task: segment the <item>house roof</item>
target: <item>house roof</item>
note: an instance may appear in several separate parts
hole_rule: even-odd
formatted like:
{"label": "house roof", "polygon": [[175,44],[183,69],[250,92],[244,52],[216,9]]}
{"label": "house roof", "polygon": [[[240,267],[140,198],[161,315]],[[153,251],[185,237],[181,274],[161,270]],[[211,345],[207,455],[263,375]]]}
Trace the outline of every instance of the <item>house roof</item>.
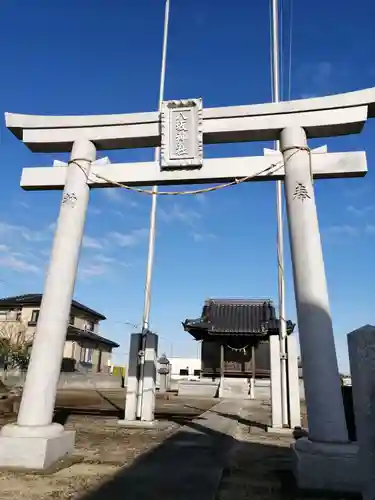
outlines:
{"label": "house roof", "polygon": [[[26,294],[24,295],[14,296],[0,299],[0,307],[8,307],[31,306],[40,306],[42,298],[42,294]],[[95,317],[99,320],[104,320],[107,318],[105,316],[98,312],[72,299],[72,307]]]}
{"label": "house roof", "polygon": [[[235,335],[266,335],[270,333],[275,333],[279,331],[280,321],[276,316],[274,305],[270,299],[207,299],[204,304],[201,317],[197,319],[188,319],[183,322],[184,329],[190,333],[197,339],[203,337],[205,333],[209,335],[222,335],[226,334]],[[291,321],[287,321],[287,328],[288,332],[293,331],[295,325]]]}
{"label": "house roof", "polygon": [[110,347],[115,348],[119,347],[119,344],[111,340],[101,336],[89,331],[82,330],[72,326],[68,327],[67,335],[70,339],[75,338],[84,338],[95,342],[104,344]]}

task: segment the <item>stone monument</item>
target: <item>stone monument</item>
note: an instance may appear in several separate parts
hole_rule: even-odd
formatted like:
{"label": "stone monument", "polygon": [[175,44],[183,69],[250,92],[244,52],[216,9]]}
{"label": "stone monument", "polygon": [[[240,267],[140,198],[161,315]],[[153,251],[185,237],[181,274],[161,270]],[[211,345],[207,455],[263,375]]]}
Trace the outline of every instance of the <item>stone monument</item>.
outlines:
{"label": "stone monument", "polygon": [[363,500],[373,500],[375,496],[375,326],[371,325],[366,325],[348,334],[347,338],[348,342],[353,395],[353,399],[356,427],[356,431],[359,448],[358,461],[358,468],[353,474],[359,479]]}

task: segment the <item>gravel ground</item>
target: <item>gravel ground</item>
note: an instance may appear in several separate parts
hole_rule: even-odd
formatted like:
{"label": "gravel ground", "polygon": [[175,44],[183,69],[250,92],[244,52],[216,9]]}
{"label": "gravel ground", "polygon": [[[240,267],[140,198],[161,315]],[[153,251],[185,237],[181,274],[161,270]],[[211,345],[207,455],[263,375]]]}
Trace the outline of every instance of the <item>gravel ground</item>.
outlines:
{"label": "gravel ground", "polygon": [[[55,420],[65,424],[65,428],[76,430],[76,446],[72,461],[56,472],[47,475],[0,472],[0,500],[14,500],[24,498],[28,500],[65,499],[79,499],[89,490],[108,480],[123,467],[127,467],[139,456],[150,451],[176,432],[184,422],[195,417],[215,404],[215,400],[180,399],[173,395],[168,398],[157,398],[156,411],[158,418],[169,421],[168,425],[162,429],[141,430],[118,428],[117,423],[118,416],[122,416],[122,409],[124,405],[124,391],[108,391],[100,394],[94,391],[63,391],[58,394]],[[15,415],[8,415],[0,419],[0,426],[15,419]]]}
{"label": "gravel ground", "polygon": [[[237,428],[235,445],[230,458],[228,466],[225,470],[216,500],[300,500],[308,498],[312,500],[332,500],[332,495],[315,495],[311,493],[302,494],[297,488],[292,473],[292,452],[289,446],[295,441],[291,435],[273,435],[265,432],[264,425],[268,423],[270,412],[270,404],[253,405],[245,410]],[[306,408],[302,406],[302,423],[307,424]],[[347,500],[342,496],[335,496],[336,500]]]}

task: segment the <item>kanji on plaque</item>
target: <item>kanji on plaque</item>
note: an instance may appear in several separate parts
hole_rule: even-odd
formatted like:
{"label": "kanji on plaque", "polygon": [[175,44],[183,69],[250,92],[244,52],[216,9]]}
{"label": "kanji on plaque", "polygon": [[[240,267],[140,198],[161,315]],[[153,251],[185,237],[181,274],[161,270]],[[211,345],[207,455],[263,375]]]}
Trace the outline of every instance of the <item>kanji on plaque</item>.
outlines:
{"label": "kanji on plaque", "polygon": [[183,133],[187,132],[186,124],[187,120],[187,114],[186,116],[183,112],[179,112],[177,117],[176,120],[176,127],[177,133]]}
{"label": "kanji on plaque", "polygon": [[202,128],[202,104],[201,99],[189,99],[191,100],[171,101],[166,101],[162,103],[161,116],[161,156],[160,161],[162,169],[195,168],[201,168],[203,159],[202,156],[203,139]]}

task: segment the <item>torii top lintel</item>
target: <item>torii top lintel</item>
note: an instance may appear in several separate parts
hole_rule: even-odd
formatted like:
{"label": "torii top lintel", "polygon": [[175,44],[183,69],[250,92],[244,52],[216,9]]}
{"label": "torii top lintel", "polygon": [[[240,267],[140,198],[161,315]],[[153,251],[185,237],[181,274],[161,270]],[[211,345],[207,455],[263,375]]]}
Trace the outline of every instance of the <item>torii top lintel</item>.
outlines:
{"label": "torii top lintel", "polygon": [[[367,89],[322,97],[282,102],[203,109],[203,139],[205,144],[269,140],[278,140],[281,129],[292,126],[300,126],[304,128],[309,138],[335,136],[361,132],[366,119],[375,117],[375,87]],[[6,126],[34,152],[69,152],[74,141],[83,137],[93,141],[98,150],[149,147],[159,146],[161,141],[160,126],[160,116],[158,112],[147,113],[74,116],[46,116],[5,113]]]}

